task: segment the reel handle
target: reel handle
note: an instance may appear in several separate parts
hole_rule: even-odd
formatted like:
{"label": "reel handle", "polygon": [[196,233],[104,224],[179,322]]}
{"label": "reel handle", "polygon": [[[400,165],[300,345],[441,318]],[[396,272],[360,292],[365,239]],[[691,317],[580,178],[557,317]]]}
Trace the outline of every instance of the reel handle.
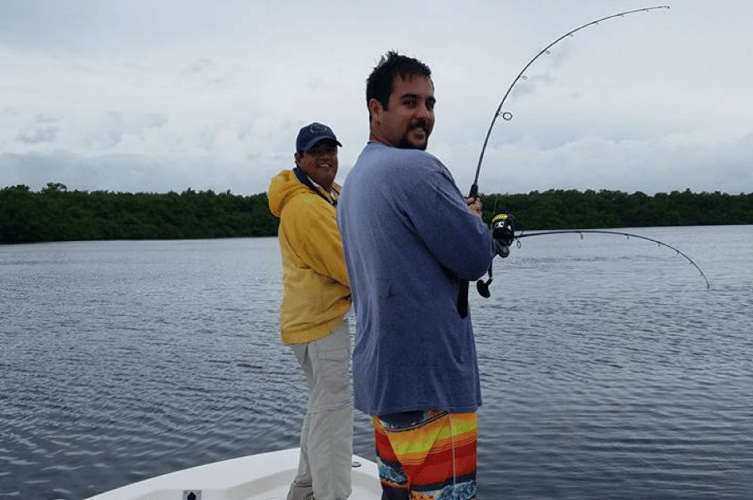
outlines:
{"label": "reel handle", "polygon": [[490,298],[490,293],[489,286],[493,280],[492,280],[491,276],[486,282],[480,279],[476,283],[477,290],[479,294],[484,298]]}

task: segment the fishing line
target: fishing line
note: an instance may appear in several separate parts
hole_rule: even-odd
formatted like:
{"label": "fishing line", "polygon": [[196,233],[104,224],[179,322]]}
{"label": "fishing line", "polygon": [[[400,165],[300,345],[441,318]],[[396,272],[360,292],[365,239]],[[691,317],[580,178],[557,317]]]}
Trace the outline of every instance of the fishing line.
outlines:
{"label": "fishing line", "polygon": [[566,234],[573,233],[580,234],[580,239],[584,238],[583,234],[587,233],[606,234],[624,236],[628,238],[635,238],[649,241],[668,248],[685,258],[688,262],[696,268],[705,281],[708,289],[710,289],[710,284],[703,270],[686,254],[673,246],[658,240],[637,234],[619,231],[603,230],[592,230],[584,229],[582,230],[556,230],[515,235],[513,240],[517,240],[517,248],[521,247],[520,239],[526,237],[542,236],[558,234]]}

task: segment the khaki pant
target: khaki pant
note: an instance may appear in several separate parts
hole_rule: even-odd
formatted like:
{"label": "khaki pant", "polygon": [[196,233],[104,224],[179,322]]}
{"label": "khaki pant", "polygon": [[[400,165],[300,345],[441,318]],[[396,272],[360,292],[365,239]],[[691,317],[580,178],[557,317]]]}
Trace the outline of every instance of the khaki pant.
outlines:
{"label": "khaki pant", "polygon": [[290,345],[306,376],[309,393],[307,412],[303,422],[300,441],[301,449],[297,475],[289,490],[287,500],[346,500],[351,493],[352,444],[353,436],[353,405],[350,386],[351,337],[346,319],[327,336],[314,342]]}

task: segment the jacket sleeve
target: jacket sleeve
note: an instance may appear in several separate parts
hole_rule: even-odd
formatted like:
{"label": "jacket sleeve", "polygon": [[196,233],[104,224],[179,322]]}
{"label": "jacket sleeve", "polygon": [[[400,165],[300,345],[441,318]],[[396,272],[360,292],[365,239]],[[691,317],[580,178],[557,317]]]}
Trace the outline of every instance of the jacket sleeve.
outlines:
{"label": "jacket sleeve", "polygon": [[345,261],[342,240],[336,220],[336,209],[314,194],[304,194],[289,201],[284,210],[288,213],[280,219],[287,225],[286,230],[295,253],[300,259],[302,264],[327,277],[349,288],[349,283]]}

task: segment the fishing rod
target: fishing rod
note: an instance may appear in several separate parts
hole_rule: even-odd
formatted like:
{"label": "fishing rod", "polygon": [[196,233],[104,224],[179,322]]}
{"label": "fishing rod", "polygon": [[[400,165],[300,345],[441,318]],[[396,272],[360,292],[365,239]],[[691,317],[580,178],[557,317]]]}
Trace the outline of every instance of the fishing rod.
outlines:
{"label": "fishing rod", "polygon": [[[673,250],[684,258],[697,269],[705,281],[708,290],[710,287],[710,283],[702,269],[685,253],[673,246],[656,239],[629,232],[608,230],[590,229],[557,230],[537,232],[524,234],[522,231],[516,234],[515,219],[512,215],[501,213],[494,217],[491,224],[492,236],[497,246],[497,252],[503,259],[509,255],[509,247],[516,241],[519,249],[521,245],[520,239],[526,237],[543,236],[561,234],[579,234],[582,240],[584,233],[606,234],[636,238],[655,243]],[[479,294],[485,298],[490,298],[489,286],[493,280],[491,266],[489,270],[489,277],[488,281],[478,280],[476,284]]]}
{"label": "fishing rod", "polygon": [[[565,38],[571,37],[577,32],[590,26],[596,25],[604,21],[641,12],[648,12],[659,9],[669,9],[669,5],[662,5],[621,12],[586,23],[566,33],[553,41],[536,54],[522,69],[509,86],[497,108],[488,130],[482,146],[474,179],[469,192],[469,198],[478,199],[478,180],[486,148],[493,128],[498,117],[502,116],[504,120],[509,121],[514,116],[509,111],[502,112],[503,106],[514,87],[522,79],[526,79],[525,73],[532,64],[540,57],[545,54],[550,54],[550,49]],[[457,304],[457,308],[461,317],[467,316],[468,282],[462,281],[460,287]],[[482,296],[489,297],[488,285],[492,280],[492,271],[491,266],[488,272],[489,278],[485,285],[481,279],[477,283],[477,289]],[[503,248],[500,252],[509,252],[509,248]],[[500,253],[503,257],[507,255]]]}
{"label": "fishing rod", "polygon": [[481,150],[473,183],[470,190],[469,198],[478,198],[478,180],[485,151],[493,128],[498,117],[502,116],[504,120],[508,121],[512,119],[513,115],[509,112],[502,112],[503,105],[512,90],[521,79],[526,79],[525,73],[530,66],[541,56],[545,54],[550,54],[550,49],[565,38],[571,37],[577,32],[590,26],[595,25],[607,20],[632,14],[642,12],[648,12],[659,9],[668,9],[671,7],[664,5],[626,11],[615,14],[589,22],[564,34],[552,42],[534,56],[523,68],[510,85],[495,112],[488,130]]}

